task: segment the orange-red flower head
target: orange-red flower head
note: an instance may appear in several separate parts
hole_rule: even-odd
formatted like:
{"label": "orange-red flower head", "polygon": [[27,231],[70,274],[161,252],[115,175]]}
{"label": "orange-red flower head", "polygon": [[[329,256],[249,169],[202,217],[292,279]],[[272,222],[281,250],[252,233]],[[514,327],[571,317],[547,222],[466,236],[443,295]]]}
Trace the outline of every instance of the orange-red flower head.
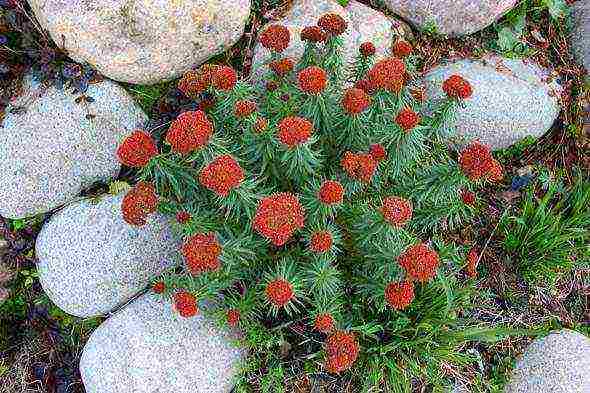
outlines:
{"label": "orange-red flower head", "polygon": [[326,353],[327,357],[326,362],[326,370],[331,373],[340,373],[350,368],[357,359],[359,351],[359,345],[354,334],[341,331],[337,331],[329,335],[326,341]]}
{"label": "orange-red flower head", "polygon": [[360,46],[359,50],[362,55],[367,57],[372,56],[376,53],[376,49],[375,45],[371,42],[365,42],[360,45]]}
{"label": "orange-red flower head", "polygon": [[325,90],[327,83],[327,75],[326,71],[319,67],[315,66],[309,66],[299,72],[298,77],[298,82],[300,90],[306,93],[311,94],[319,94]]}
{"label": "orange-red flower head", "polygon": [[149,134],[140,130],[136,130],[124,139],[123,143],[117,148],[117,156],[120,162],[126,166],[138,168],[144,167],[150,160],[158,154],[158,150],[155,142]]}
{"label": "orange-red flower head", "polygon": [[226,316],[227,322],[230,327],[234,327],[237,326],[240,320],[241,316],[241,314],[239,310],[234,308],[227,311]]}
{"label": "orange-red flower head", "polygon": [[388,197],[384,198],[382,206],[380,210],[384,218],[388,223],[397,228],[400,228],[407,224],[412,218],[412,204],[407,200],[403,198],[397,197]]}
{"label": "orange-red flower head", "polygon": [[166,136],[166,142],[170,144],[172,151],[185,155],[206,145],[213,134],[213,123],[208,119],[206,114],[202,111],[189,111],[179,115],[177,119],[173,121]]}
{"label": "orange-red flower head", "polygon": [[392,282],[387,285],[385,289],[385,298],[389,306],[396,310],[402,310],[408,307],[412,302],[414,298],[414,284],[410,281],[404,281],[402,282]]}
{"label": "orange-red flower head", "polygon": [[265,289],[265,294],[268,301],[272,304],[277,307],[283,307],[289,303],[294,297],[294,292],[293,285],[285,279],[280,278],[272,281],[268,283]]}
{"label": "orange-red flower head", "polygon": [[258,117],[256,121],[253,126],[253,131],[258,134],[262,133],[262,132],[266,131],[266,130],[268,126],[268,121],[266,118],[262,117]]}
{"label": "orange-red flower head", "polygon": [[205,187],[220,196],[224,197],[228,196],[231,190],[239,186],[245,178],[243,170],[236,160],[230,155],[223,155],[218,157],[213,161],[202,169],[199,176],[200,183]]}
{"label": "orange-red flower head", "polygon": [[176,309],[182,317],[187,318],[195,316],[198,312],[198,307],[196,297],[191,293],[184,290],[180,290],[174,294],[174,304]]}
{"label": "orange-red flower head", "polygon": [[334,36],[338,36],[344,33],[348,26],[347,22],[339,14],[332,13],[322,15],[318,21],[318,26],[320,27],[327,33]]}
{"label": "orange-red flower head", "polygon": [[305,212],[299,200],[295,195],[288,193],[278,193],[262,199],[259,204],[253,222],[253,227],[255,231],[272,242],[276,246],[281,246],[285,244],[297,230],[303,228],[305,220]]}
{"label": "orange-red flower head", "polygon": [[181,224],[184,224],[188,222],[192,219],[192,217],[189,212],[184,211],[180,211],[176,213],[176,221]]}
{"label": "orange-red flower head", "polygon": [[342,106],[347,113],[351,115],[355,115],[364,112],[369,106],[371,102],[371,98],[364,90],[356,88],[350,88],[346,90],[342,99]]}
{"label": "orange-red flower head", "polygon": [[402,90],[406,80],[406,67],[402,60],[395,58],[387,58],[378,62],[371,68],[367,74],[367,77],[372,86],[376,89],[383,89],[391,92],[398,93]]}
{"label": "orange-red flower head", "polygon": [[235,103],[234,111],[234,115],[239,118],[245,118],[257,111],[257,105],[254,101],[248,100],[240,100]]}
{"label": "orange-red flower head", "polygon": [[345,153],[341,161],[341,165],[343,169],[351,178],[367,183],[371,182],[373,176],[377,167],[377,162],[371,154],[345,152]]}
{"label": "orange-red flower head", "polygon": [[395,57],[402,58],[409,56],[412,52],[413,48],[411,44],[404,40],[400,40],[395,43],[394,44],[392,50]]}
{"label": "orange-red flower head", "polygon": [[410,108],[403,108],[396,117],[395,121],[404,131],[408,132],[417,126],[421,120],[419,115]]}
{"label": "orange-red flower head", "polygon": [[466,267],[467,275],[471,278],[476,278],[478,273],[477,270],[479,259],[479,255],[477,249],[473,246],[468,253],[467,258],[467,262]]}
{"label": "orange-red flower head", "polygon": [[399,256],[398,261],[399,265],[404,268],[409,279],[424,283],[429,281],[436,276],[436,272],[440,262],[438,254],[423,243],[420,243],[408,248],[403,254]]}
{"label": "orange-red flower head", "polygon": [[375,161],[380,162],[386,159],[387,157],[387,152],[384,147],[380,144],[372,144],[370,147],[369,151],[371,155],[374,159]]}
{"label": "orange-red flower head", "polygon": [[228,66],[217,66],[213,74],[212,83],[214,87],[220,90],[224,91],[228,91],[232,90],[235,86],[237,82],[237,73],[232,67]]}
{"label": "orange-red flower head", "polygon": [[469,82],[460,75],[454,74],[444,81],[442,88],[445,93],[451,98],[466,99],[472,96],[473,91],[471,86]]}
{"label": "orange-red flower head", "polygon": [[482,179],[487,179],[491,181],[500,181],[503,177],[503,173],[501,165],[494,159],[489,148],[476,141],[466,147],[461,153],[459,157],[459,164],[464,174],[473,181],[476,181]]}
{"label": "orange-red flower head", "polygon": [[334,319],[332,315],[328,313],[323,313],[317,315],[314,321],[314,329],[318,331],[323,333],[327,333],[331,332],[334,328],[335,323]]}
{"label": "orange-red flower head", "polygon": [[152,287],[152,290],[154,293],[161,294],[165,291],[166,287],[165,283],[161,281],[154,283]]}
{"label": "orange-red flower head", "polygon": [[214,271],[219,269],[221,265],[219,258],[222,252],[222,248],[214,233],[203,234],[194,235],[188,238],[182,246],[182,251],[187,267],[191,274],[196,275],[206,272]]}
{"label": "orange-red flower head", "polygon": [[319,253],[324,253],[330,250],[333,244],[333,239],[332,234],[328,231],[319,231],[315,232],[311,235],[310,242],[310,248],[312,252]]}
{"label": "orange-red flower head", "polygon": [[461,196],[462,201],[467,205],[473,206],[474,205],[475,205],[476,198],[474,193],[468,190],[462,190],[460,194]]}
{"label": "orange-red flower head", "polygon": [[293,148],[308,141],[313,131],[313,124],[308,120],[301,117],[293,116],[284,118],[278,125],[279,130],[277,136],[282,143],[290,148]]}
{"label": "orange-red flower head", "polygon": [[326,180],[321,186],[318,192],[318,199],[324,204],[328,205],[332,205],[340,203],[343,201],[344,192],[344,188],[340,182],[331,180]]}
{"label": "orange-red flower head", "polygon": [[147,216],[155,212],[158,204],[158,198],[153,184],[146,182],[138,182],[123,198],[121,207],[123,218],[129,225],[142,226],[146,224]]}
{"label": "orange-red flower head", "polygon": [[269,65],[269,67],[277,76],[282,77],[290,73],[294,68],[294,63],[292,59],[288,58],[284,58],[278,60],[272,61]]}
{"label": "orange-red flower head", "polygon": [[317,26],[307,26],[302,30],[301,35],[301,40],[310,42],[315,43],[322,42],[326,40],[327,36],[325,32],[321,28]]}
{"label": "orange-red flower head", "polygon": [[282,52],[289,46],[290,40],[290,33],[287,27],[280,25],[274,25],[270,26],[264,30],[261,34],[259,39],[261,44],[266,48],[272,51],[277,52]]}

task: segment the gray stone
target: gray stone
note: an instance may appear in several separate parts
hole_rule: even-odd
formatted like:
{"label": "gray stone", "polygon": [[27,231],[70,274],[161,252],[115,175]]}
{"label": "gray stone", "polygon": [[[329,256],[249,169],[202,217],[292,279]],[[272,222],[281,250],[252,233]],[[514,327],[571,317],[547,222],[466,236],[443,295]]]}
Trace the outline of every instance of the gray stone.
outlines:
{"label": "gray stone", "polygon": [[544,338],[535,340],[529,347],[518,361],[509,382],[505,388],[505,393],[590,393],[590,339],[582,334],[571,330],[562,330],[553,333]]}
{"label": "gray stone", "polygon": [[473,89],[473,95],[464,102],[465,106],[457,110],[457,130],[459,138],[468,141],[476,139],[494,149],[507,148],[527,136],[538,137],[542,135],[550,128],[560,112],[559,100],[560,86],[556,81],[551,79],[549,72],[531,61],[505,58],[489,55],[480,60],[460,60],[436,67],[426,74],[427,98],[437,100],[443,96],[442,85],[443,81],[453,74],[459,74],[469,81]]}
{"label": "gray stone", "polygon": [[[291,41],[289,46],[283,53],[283,57],[289,57],[296,61],[300,59],[304,51],[305,44],[300,38],[301,31],[308,26],[316,25],[319,18],[325,13],[336,13],[343,17],[348,23],[348,30],[343,34],[344,48],[344,55],[346,64],[351,64],[357,55],[360,45],[367,41],[373,42],[377,49],[376,56],[380,58],[390,54],[392,42],[396,36],[406,37],[410,29],[402,22],[387,17],[383,14],[354,0],[350,1],[346,8],[343,7],[334,0],[296,0],[289,12],[283,19],[272,23],[286,26],[291,34]],[[255,80],[260,80],[266,71],[263,65],[269,58],[270,52],[259,43],[258,43],[254,51],[253,67]]]}
{"label": "gray stone", "polygon": [[72,200],[84,189],[99,181],[105,181],[119,175],[120,165],[115,155],[117,146],[132,130],[145,122],[147,117],[126,91],[113,82],[107,81],[90,85],[86,95],[93,98],[95,102],[74,102],[78,96],[56,88],[42,86],[28,78],[25,83],[23,94],[9,104],[0,134],[0,215],[10,218],[21,218],[47,212]]}
{"label": "gray stone", "polygon": [[93,332],[82,353],[80,367],[83,382],[87,393],[228,393],[232,388],[233,382],[238,366],[244,355],[244,351],[236,347],[230,342],[233,337],[230,333],[222,331],[210,321],[199,315],[189,318],[184,318],[174,311],[171,303],[158,295],[148,294],[137,299],[108,319]]}
{"label": "gray stone", "polygon": [[512,8],[518,0],[385,0],[386,6],[394,13],[410,21],[422,29],[434,27],[436,32],[445,35],[456,36],[476,32],[483,29],[491,24]]}
{"label": "gray stone", "polygon": [[79,62],[88,62],[105,76],[119,81],[142,84],[149,84],[174,79],[190,68],[201,63],[232,46],[241,36],[250,13],[251,0],[81,0],[75,1],[53,0],[28,0],[32,7],[41,25],[50,32],[53,39],[60,47],[64,46],[70,56]]}
{"label": "gray stone", "polygon": [[180,262],[180,240],[172,230],[166,217],[159,214],[151,215],[146,226],[138,227],[129,225],[123,220],[120,208],[123,195],[115,196],[105,196],[98,200],[84,200],[67,206],[56,214],[43,226],[36,243],[36,253],[38,260],[39,279],[46,293],[54,303],[66,312],[79,317],[95,316],[107,313],[131,298],[146,286],[150,279]]}
{"label": "gray stone", "polygon": [[586,1],[577,1],[573,6],[574,28],[572,38],[572,46],[576,54],[587,70],[590,70],[590,2]]}

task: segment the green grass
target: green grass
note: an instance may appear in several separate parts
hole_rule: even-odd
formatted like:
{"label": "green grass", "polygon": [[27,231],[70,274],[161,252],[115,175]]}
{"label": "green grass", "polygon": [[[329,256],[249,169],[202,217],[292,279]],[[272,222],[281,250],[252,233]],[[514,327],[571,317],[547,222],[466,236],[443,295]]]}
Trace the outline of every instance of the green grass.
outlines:
{"label": "green grass", "polygon": [[[590,240],[590,182],[580,174],[571,187],[566,187],[559,178],[550,180],[548,184],[537,184],[528,190],[517,213],[505,213],[500,222],[500,228],[504,236],[503,243],[504,248],[509,254],[511,262],[528,282],[553,284],[562,275],[578,268],[586,268],[590,266],[590,248],[588,244]],[[536,196],[539,186],[541,196]]]}
{"label": "green grass", "polygon": [[176,81],[170,81],[152,85],[137,85],[122,83],[123,87],[131,94],[147,115],[151,114],[152,108],[159,98],[165,94],[172,86],[176,84]]}

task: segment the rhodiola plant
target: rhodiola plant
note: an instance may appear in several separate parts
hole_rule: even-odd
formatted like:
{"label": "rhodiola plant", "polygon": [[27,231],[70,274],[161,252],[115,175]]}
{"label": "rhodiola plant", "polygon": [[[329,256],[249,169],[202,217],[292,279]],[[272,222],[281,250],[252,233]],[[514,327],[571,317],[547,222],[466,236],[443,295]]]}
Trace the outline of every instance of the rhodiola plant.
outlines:
{"label": "rhodiola plant", "polygon": [[[181,250],[185,264],[154,284],[154,291],[170,297],[181,316],[190,317],[199,312],[199,302],[209,299],[230,326],[247,327],[262,322],[278,325],[292,319],[308,319],[310,328],[325,336],[326,370],[337,374],[349,369],[365,349],[369,355],[377,346],[382,356],[403,347],[418,366],[409,367],[412,376],[424,377],[419,365],[432,360],[418,358],[426,342],[421,336],[425,324],[433,324],[429,339],[450,347],[469,338],[432,337],[457,326],[456,314],[467,302],[456,276],[462,262],[453,246],[432,240],[431,236],[457,228],[474,216],[477,190],[483,183],[502,180],[502,169],[488,148],[475,141],[458,145],[453,128],[454,110],[473,94],[471,85],[459,75],[453,75],[441,86],[447,97],[439,102],[426,102],[416,86],[415,56],[411,44],[400,39],[393,45],[391,57],[377,59],[373,43],[363,43],[352,66],[345,66],[341,52],[346,23],[340,16],[329,13],[300,33],[306,49],[298,62],[283,55],[291,40],[289,29],[273,24],[260,35],[260,42],[269,52],[262,83],[240,80],[233,68],[221,65],[207,65],[186,73],[177,87],[198,104],[198,110],[183,112],[170,126],[160,147],[148,132],[137,130],[122,143],[117,152],[122,164],[138,169],[138,182],[123,199],[122,215],[130,225],[143,225],[156,210],[172,215],[185,239]],[[394,362],[389,373],[403,375]],[[443,359],[452,361],[450,348]]]}

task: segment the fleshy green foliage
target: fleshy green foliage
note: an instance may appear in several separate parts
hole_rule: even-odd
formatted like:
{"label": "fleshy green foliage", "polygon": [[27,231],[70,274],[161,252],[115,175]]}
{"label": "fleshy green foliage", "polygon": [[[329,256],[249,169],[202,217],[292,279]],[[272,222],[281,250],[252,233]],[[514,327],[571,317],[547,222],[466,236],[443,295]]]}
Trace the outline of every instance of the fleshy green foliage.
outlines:
{"label": "fleshy green foliage", "polygon": [[[381,88],[372,95],[370,106],[356,115],[343,102],[346,81],[362,79],[368,67],[354,67],[352,72],[342,65],[340,38],[331,36],[325,44],[307,45],[308,60],[325,68],[327,85],[322,88],[320,75],[308,83],[319,92],[304,92],[294,71],[281,78],[267,70],[264,81],[276,85],[271,90],[239,80],[232,90],[221,91],[210,86],[201,98],[214,99],[214,104],[205,110],[214,130],[208,142],[186,155],[176,154],[168,143],[139,171],[139,179],[153,183],[160,200],[159,211],[172,215],[187,211],[193,218],[176,227],[186,238],[215,235],[208,248],[195,251],[197,259],[215,258],[220,268],[191,275],[188,269],[167,273],[161,280],[166,284],[165,297],[180,289],[191,291],[199,301],[208,300],[218,304],[216,315],[222,322],[228,309],[240,311],[239,327],[246,332],[246,343],[255,354],[278,349],[281,337],[296,325],[306,352],[315,358],[322,356],[321,334],[313,331],[314,317],[322,312],[333,315],[336,329],[356,331],[364,364],[372,370],[374,387],[393,386],[402,392],[414,378],[439,387],[445,384],[440,368],[448,363],[464,364],[472,359],[458,351],[465,343],[486,338],[492,341],[502,336],[504,332],[478,329],[462,318],[469,306],[470,284],[458,279],[464,255],[450,245],[429,240],[434,233],[441,233],[458,228],[473,217],[476,208],[462,200],[461,192],[477,190],[483,182],[469,180],[458,163],[458,153],[449,147],[454,135],[453,112],[462,101],[449,97],[437,102],[424,103],[411,96],[405,70],[392,71],[386,80],[397,78],[403,84],[394,88]],[[423,241],[440,260],[439,272],[414,283],[416,298],[407,310],[396,311],[385,303],[385,285],[411,279],[398,263],[398,257],[410,247]],[[201,175],[215,158],[231,154],[243,170],[243,179],[224,196],[205,187]],[[312,135],[291,146],[281,137],[285,118],[298,116],[310,120],[313,127]],[[265,197],[287,192],[296,197],[305,211],[304,228],[298,227],[297,203],[290,203],[286,209],[275,207],[263,215],[262,224],[256,221]],[[388,220],[381,207],[389,196],[405,199],[414,211],[403,222],[395,223],[396,208]],[[328,206],[319,199],[319,188],[327,180],[340,182],[344,190],[343,200]],[[332,241],[326,253],[312,251],[311,235],[319,230],[330,233]],[[286,242],[261,236],[262,230],[284,225],[293,231]],[[421,114],[417,125],[404,129],[395,119],[403,108]],[[235,115],[236,103],[242,100],[256,101],[258,110],[245,116]],[[282,280],[290,284],[273,288],[278,298],[293,291],[285,306],[271,302],[270,283]],[[282,369],[275,363],[263,380],[272,381],[282,376]],[[234,175],[228,170],[213,180],[223,183]],[[385,158],[371,150],[377,143],[385,149]],[[268,62],[280,59],[280,55],[274,52]],[[259,127],[260,119],[266,119],[267,127]],[[358,166],[350,171],[344,161]],[[369,59],[358,58],[357,65]]]}
{"label": "fleshy green foliage", "polygon": [[165,82],[160,84],[152,85],[141,85],[123,84],[127,91],[132,94],[135,99],[142,109],[148,114],[152,111],[153,106],[156,102],[165,92],[169,90],[172,85],[172,82]]}
{"label": "fleshy green foliage", "polygon": [[546,283],[553,284],[559,276],[574,269],[590,266],[590,182],[580,174],[571,188],[566,188],[559,178],[551,180],[539,197],[535,188],[528,189],[519,212],[515,214],[506,214],[501,221],[501,229],[504,235],[504,248],[511,254],[512,260],[526,280],[535,283]]}

